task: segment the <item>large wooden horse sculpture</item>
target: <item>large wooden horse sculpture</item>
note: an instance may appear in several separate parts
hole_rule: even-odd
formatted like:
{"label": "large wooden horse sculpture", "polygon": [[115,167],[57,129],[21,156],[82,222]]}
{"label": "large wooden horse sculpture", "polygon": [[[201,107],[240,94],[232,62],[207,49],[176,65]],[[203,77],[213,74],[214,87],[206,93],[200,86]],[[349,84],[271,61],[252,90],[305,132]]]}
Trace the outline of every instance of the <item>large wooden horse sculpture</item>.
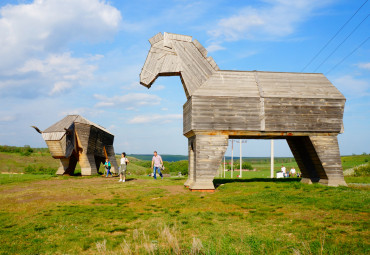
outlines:
{"label": "large wooden horse sculpture", "polygon": [[331,186],[346,185],[344,181],[337,136],[343,129],[343,115],[345,98],[327,79],[323,74],[315,73],[292,73],[249,71],[236,71],[220,70],[212,57],[207,57],[207,51],[198,41],[189,36],[166,33],[159,33],[149,40],[151,47],[145,63],[140,74],[140,83],[149,89],[158,76],[180,76],[188,100],[183,107],[183,133],[188,139],[189,161],[189,177],[185,184],[192,190],[214,190],[213,181],[228,145],[228,139],[232,138],[255,139],[286,139],[302,173],[302,182],[308,183],[317,182]]}

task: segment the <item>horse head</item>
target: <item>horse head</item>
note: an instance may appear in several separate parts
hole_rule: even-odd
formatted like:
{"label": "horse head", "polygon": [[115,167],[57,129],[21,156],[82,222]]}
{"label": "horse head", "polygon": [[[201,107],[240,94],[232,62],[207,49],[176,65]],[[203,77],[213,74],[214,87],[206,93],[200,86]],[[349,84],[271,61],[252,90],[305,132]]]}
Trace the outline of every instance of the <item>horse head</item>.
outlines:
{"label": "horse head", "polygon": [[149,89],[153,83],[154,83],[158,76],[175,76],[180,75],[180,69],[181,65],[179,59],[179,57],[176,52],[173,48],[171,44],[171,34],[166,33],[165,32],[163,36],[161,32],[149,39],[151,46],[147,57],[144,65],[140,74],[140,83]]}

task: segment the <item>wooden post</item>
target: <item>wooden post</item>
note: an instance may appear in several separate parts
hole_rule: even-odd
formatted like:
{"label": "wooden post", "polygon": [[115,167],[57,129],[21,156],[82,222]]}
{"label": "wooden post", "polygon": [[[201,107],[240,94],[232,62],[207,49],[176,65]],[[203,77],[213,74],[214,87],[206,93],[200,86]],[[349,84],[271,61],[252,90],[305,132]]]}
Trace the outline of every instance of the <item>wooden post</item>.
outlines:
{"label": "wooden post", "polygon": [[242,139],[240,139],[240,176],[238,177],[242,178]]}
{"label": "wooden post", "polygon": [[270,169],[271,174],[270,177],[273,178],[274,178],[274,141],[275,140],[271,139],[271,157],[270,164],[271,162]]}
{"label": "wooden post", "polygon": [[232,140],[232,146],[231,161],[231,180],[233,177],[233,138]]}

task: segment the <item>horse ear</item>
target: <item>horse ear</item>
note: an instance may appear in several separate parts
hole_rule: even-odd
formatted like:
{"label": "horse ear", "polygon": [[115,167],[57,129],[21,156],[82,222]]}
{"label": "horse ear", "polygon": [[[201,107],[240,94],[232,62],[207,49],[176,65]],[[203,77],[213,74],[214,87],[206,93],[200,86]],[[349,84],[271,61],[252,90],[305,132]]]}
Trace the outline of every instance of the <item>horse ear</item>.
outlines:
{"label": "horse ear", "polygon": [[163,40],[163,36],[161,32],[158,33],[151,38],[149,40],[150,44],[153,45],[158,42],[158,41]]}
{"label": "horse ear", "polygon": [[172,49],[171,40],[169,39],[171,39],[168,33],[164,32],[164,45],[163,43],[164,47],[166,47]]}

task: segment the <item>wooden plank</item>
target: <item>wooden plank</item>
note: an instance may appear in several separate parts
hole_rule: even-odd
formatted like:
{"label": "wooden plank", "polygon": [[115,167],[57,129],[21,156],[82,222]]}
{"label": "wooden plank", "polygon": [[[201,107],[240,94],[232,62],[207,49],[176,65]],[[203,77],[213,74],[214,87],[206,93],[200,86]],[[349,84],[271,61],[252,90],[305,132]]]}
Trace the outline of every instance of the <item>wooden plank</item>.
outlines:
{"label": "wooden plank", "polygon": [[153,45],[158,42],[158,41],[163,40],[163,34],[160,32],[158,33],[151,38],[149,40],[150,44]]}
{"label": "wooden plank", "polygon": [[207,54],[208,54],[207,50],[200,44],[198,40],[194,39],[193,42],[193,43],[200,52],[204,58],[207,58]]}

